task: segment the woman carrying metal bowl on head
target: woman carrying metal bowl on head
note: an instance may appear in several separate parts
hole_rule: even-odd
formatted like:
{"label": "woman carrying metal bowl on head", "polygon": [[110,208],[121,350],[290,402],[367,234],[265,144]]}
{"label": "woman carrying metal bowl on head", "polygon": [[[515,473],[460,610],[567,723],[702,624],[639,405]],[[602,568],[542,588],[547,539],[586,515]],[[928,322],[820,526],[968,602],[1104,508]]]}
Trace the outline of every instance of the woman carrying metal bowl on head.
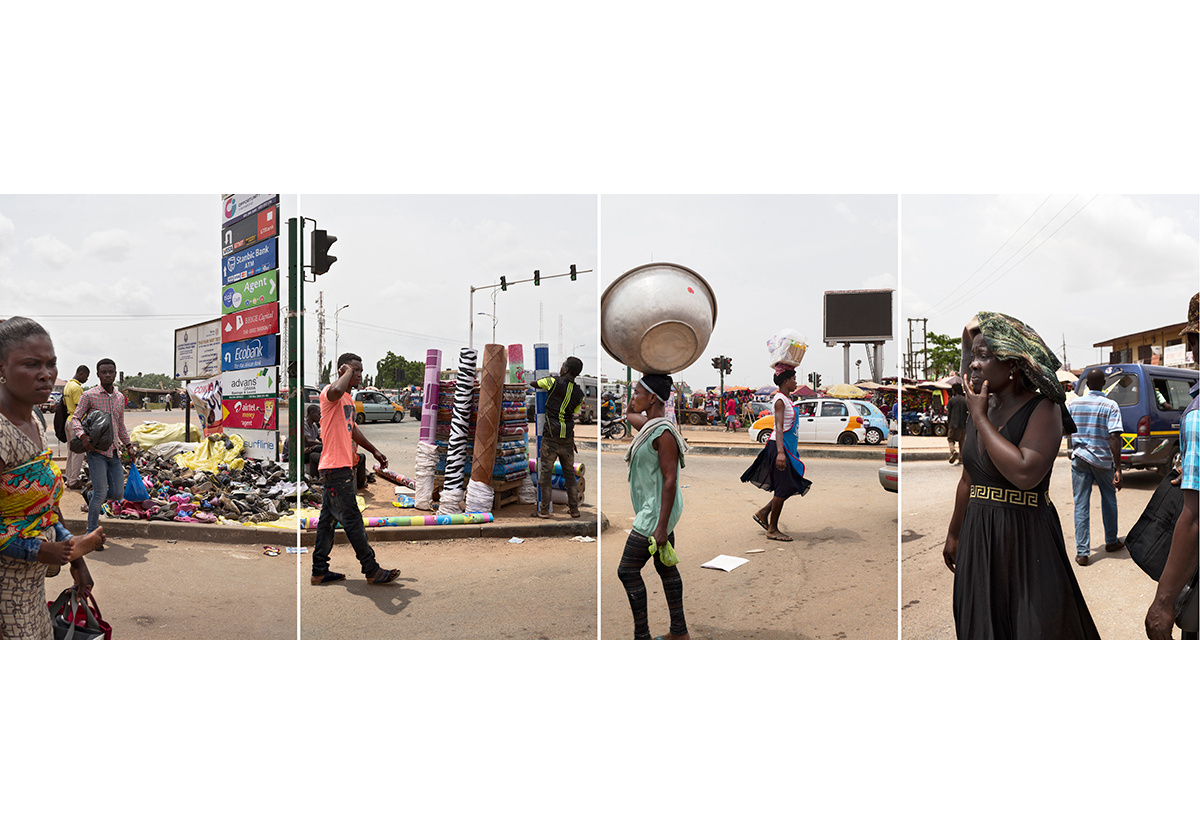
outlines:
{"label": "woman carrying metal bowl on head", "polygon": [[35,408],[49,399],[57,378],[57,361],[50,337],[42,327],[30,319],[17,317],[0,322],[0,635],[5,639],[53,639],[53,631],[46,603],[45,576],[57,574],[66,563],[79,591],[90,589],[93,583],[83,555],[105,540],[102,528],[74,539],[61,522],[59,504],[64,492],[63,478],[44,441],[41,425],[34,415]]}
{"label": "woman carrying metal bowl on head", "polygon": [[803,477],[805,468],[798,455],[798,436],[799,426],[794,405],[790,396],[797,386],[795,368],[782,364],[776,366],[774,380],[777,387],[773,400],[774,428],[764,449],[741,477],[741,481],[751,483],[774,494],[771,501],[753,515],[753,520],[766,531],[768,539],[791,543],[792,538],[779,530],[778,521],[785,501],[794,494],[805,495],[811,486],[811,482]]}
{"label": "woman carrying metal bowl on head", "polygon": [[1064,406],[1065,394],[1054,373],[1061,364],[1033,329],[1008,315],[982,311],[965,327],[963,338],[968,419],[962,453],[963,469],[943,553],[946,566],[954,573],[953,608],[958,639],[1100,639],[1071,567],[1057,510],[1050,501],[1048,489],[1053,465],[1064,434],[1075,432],[1075,426]]}
{"label": "woman carrying metal bowl on head", "polygon": [[643,566],[651,557],[662,582],[670,616],[670,631],[657,639],[689,639],[683,608],[683,583],[673,557],[674,529],[682,513],[682,499],[677,470],[683,468],[687,447],[676,426],[665,418],[665,404],[672,390],[671,376],[647,373],[636,385],[625,416],[637,433],[626,455],[631,499],[635,517],[618,569],[618,576],[628,596],[634,620],[634,639],[650,639],[646,588],[641,576]]}

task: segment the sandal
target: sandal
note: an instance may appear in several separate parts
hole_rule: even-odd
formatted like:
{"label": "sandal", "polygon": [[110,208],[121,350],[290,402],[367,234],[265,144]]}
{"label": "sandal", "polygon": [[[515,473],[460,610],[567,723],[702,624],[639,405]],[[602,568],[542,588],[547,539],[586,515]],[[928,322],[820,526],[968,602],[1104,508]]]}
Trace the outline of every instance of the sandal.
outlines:
{"label": "sandal", "polygon": [[327,571],[319,575],[313,575],[310,579],[311,585],[323,585],[345,580],[345,574],[337,573],[331,571]]}
{"label": "sandal", "polygon": [[551,516],[548,514],[544,514],[540,512],[536,511],[532,513],[530,517],[545,519],[549,519]]}
{"label": "sandal", "polygon": [[792,542],[793,538],[785,534],[779,533],[775,535],[768,533],[766,537],[770,540],[784,542]]}
{"label": "sandal", "polygon": [[762,520],[757,514],[753,514],[752,517],[755,522],[765,531],[768,529],[768,525],[766,521]]}
{"label": "sandal", "polygon": [[569,512],[569,514],[571,518],[579,518],[581,513],[577,510],[573,510]]}
{"label": "sandal", "polygon": [[378,568],[376,572],[370,576],[366,578],[367,584],[380,585],[388,584],[399,578],[400,572],[398,569],[388,569]]}

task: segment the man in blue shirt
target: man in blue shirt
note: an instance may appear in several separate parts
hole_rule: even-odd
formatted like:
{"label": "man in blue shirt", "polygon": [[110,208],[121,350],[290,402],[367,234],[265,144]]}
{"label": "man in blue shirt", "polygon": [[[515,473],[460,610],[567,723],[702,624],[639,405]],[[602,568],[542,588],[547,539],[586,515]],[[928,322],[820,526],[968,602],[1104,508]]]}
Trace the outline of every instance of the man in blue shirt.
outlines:
{"label": "man in blue shirt", "polygon": [[1093,481],[1100,490],[1102,518],[1105,534],[1105,549],[1109,552],[1120,550],[1124,545],[1123,539],[1118,538],[1117,505],[1116,491],[1121,487],[1120,453],[1122,422],[1119,406],[1103,393],[1105,374],[1101,368],[1094,368],[1086,375],[1087,393],[1069,404],[1068,409],[1078,429],[1070,438],[1072,479],[1077,563],[1083,567],[1090,563],[1090,501]]}

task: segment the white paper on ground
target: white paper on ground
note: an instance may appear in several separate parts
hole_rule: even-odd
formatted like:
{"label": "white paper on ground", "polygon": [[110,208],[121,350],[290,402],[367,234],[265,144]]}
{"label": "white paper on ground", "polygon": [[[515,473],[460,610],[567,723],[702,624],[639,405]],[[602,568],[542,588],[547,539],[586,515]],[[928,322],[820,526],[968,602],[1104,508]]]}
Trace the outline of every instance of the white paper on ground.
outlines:
{"label": "white paper on ground", "polygon": [[524,541],[523,539],[514,536],[509,541],[508,539],[508,543],[523,543]]}
{"label": "white paper on ground", "polygon": [[594,538],[585,536],[576,536],[569,539],[570,541],[583,542],[583,543],[594,542],[595,540]]}
{"label": "white paper on ground", "polygon": [[711,568],[721,570],[728,572],[750,561],[744,558],[726,555],[722,554],[707,562],[701,565],[702,568]]}

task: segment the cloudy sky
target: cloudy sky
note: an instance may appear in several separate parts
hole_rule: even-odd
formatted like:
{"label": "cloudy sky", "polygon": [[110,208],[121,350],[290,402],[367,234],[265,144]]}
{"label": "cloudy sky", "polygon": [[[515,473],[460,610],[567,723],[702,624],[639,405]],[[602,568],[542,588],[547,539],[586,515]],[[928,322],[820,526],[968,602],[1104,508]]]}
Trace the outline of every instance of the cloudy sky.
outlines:
{"label": "cloudy sky", "polygon": [[[143,196],[0,195],[0,317],[23,315],[36,319],[51,333],[59,359],[60,377],[69,378],[78,364],[93,366],[103,355],[113,358],[123,373],[173,373],[173,342],[175,329],[221,317],[221,240],[222,202],[220,194]],[[295,213],[295,198],[284,196],[283,211]]]}
{"label": "cloudy sky", "polygon": [[1197,239],[1200,203],[1196,195],[1179,196],[1045,195],[1024,196],[903,196],[902,201],[902,246],[903,316],[926,319],[931,332],[961,335],[963,325],[980,309],[1010,314],[1032,326],[1058,355],[1065,339],[1067,359],[1075,368],[1107,359],[1107,352],[1092,345],[1105,339],[1184,321],[1188,302],[1200,282],[1200,246]]}
{"label": "cloudy sky", "polygon": [[[843,381],[843,348],[826,348],[822,340],[824,291],[897,288],[897,197],[885,196],[603,196],[601,203],[603,288],[632,267],[655,261],[675,262],[695,270],[711,285],[717,298],[718,319],[703,359],[675,376],[697,389],[718,384],[720,378],[708,359],[721,354],[733,358],[733,370],[725,384],[755,387],[772,384],[766,341],[781,328],[795,329],[805,337],[809,347],[798,374],[803,380],[812,370],[821,373],[823,385]],[[856,360],[862,360],[861,377],[871,378],[865,348],[858,344],[851,348],[850,381],[860,378]],[[884,376],[893,375],[897,356],[895,341],[883,345]],[[601,369],[608,375],[624,378],[625,367],[604,353]]]}
{"label": "cloudy sky", "polygon": [[[531,278],[535,269],[545,276],[566,273],[573,262],[579,271],[593,270],[574,281],[560,278],[520,284],[495,294],[496,342],[506,345],[522,343],[528,366],[533,364],[532,344],[541,340],[549,344],[553,369],[573,350],[594,370],[597,350],[596,196],[344,196],[304,194],[301,198],[301,212],[338,239],[329,252],[339,259],[328,273],[305,285],[306,331],[306,378],[312,383],[317,365],[317,300],[322,292],[326,319],[326,359],[335,360],[335,334],[339,351],[359,353],[369,374],[388,351],[423,362],[428,348],[442,349],[444,367],[456,366],[459,349],[468,345],[470,288],[496,284],[502,274],[510,281]],[[479,350],[492,339],[492,293],[491,289],[474,292],[474,347]],[[335,333],[334,311],[346,304],[351,305],[338,314]],[[562,320],[562,352],[558,351],[560,316]]]}

